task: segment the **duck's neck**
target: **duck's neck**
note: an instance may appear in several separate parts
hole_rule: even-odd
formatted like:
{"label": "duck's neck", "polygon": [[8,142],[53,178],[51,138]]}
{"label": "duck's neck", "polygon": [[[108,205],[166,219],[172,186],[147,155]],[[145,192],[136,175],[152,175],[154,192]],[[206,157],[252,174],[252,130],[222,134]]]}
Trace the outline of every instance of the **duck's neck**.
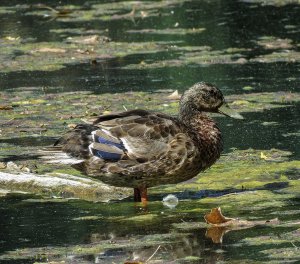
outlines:
{"label": "duck's neck", "polygon": [[185,106],[180,108],[179,116],[179,120],[185,125],[191,136],[198,147],[200,154],[201,160],[204,168],[210,167],[220,156],[222,149],[222,140],[221,133],[215,122],[204,113],[188,105],[183,105]]}

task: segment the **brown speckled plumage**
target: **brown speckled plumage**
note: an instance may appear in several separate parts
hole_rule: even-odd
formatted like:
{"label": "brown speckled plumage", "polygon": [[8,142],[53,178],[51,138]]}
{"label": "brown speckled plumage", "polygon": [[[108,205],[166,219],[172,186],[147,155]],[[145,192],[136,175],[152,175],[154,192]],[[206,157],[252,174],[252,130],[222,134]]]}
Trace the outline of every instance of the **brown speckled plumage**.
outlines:
{"label": "brown speckled plumage", "polygon": [[[180,102],[180,109],[178,117],[173,117],[160,113],[155,113],[142,110],[136,110],[113,114],[99,116],[93,125],[79,125],[56,142],[56,146],[69,155],[83,160],[74,166],[88,175],[98,178],[106,183],[116,186],[139,188],[145,188],[163,184],[177,183],[190,179],[213,164],[219,158],[222,148],[221,132],[213,120],[203,112],[218,112],[218,108],[223,104],[224,100],[223,96],[219,89],[210,84],[204,83],[197,83],[184,93]],[[104,159],[94,154],[89,147],[93,142],[92,131],[103,131],[120,142],[124,148],[120,159],[116,160]]]}

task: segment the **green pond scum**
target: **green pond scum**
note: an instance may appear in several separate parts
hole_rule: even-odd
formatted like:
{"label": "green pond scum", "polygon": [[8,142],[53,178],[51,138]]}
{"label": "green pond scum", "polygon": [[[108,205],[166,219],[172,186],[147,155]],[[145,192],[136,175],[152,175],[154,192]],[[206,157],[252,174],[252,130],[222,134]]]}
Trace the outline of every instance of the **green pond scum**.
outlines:
{"label": "green pond scum", "polygon": [[[300,47],[299,28],[300,4],[298,0],[260,0],[224,1],[212,0],[124,1],[118,0],[41,2],[35,1],[3,0],[0,4],[0,232],[0,263],[36,263],[108,263],[234,263],[300,263],[300,171],[299,134],[300,95],[299,91]],[[82,174],[68,165],[48,164],[38,156],[40,150],[53,144],[60,136],[80,123],[91,123],[101,114],[141,108],[173,115],[177,115],[180,95],[189,87],[199,81],[211,82],[221,89],[229,106],[244,116],[245,120],[234,120],[215,114],[211,115],[221,129],[224,140],[224,149],[220,158],[213,166],[187,182],[150,188],[148,206],[133,202],[131,189],[113,187]],[[214,208],[220,208],[225,217],[233,218],[240,223],[227,226],[215,226],[206,222],[204,216]],[[175,205],[161,201],[169,194],[175,195],[180,201]]]}

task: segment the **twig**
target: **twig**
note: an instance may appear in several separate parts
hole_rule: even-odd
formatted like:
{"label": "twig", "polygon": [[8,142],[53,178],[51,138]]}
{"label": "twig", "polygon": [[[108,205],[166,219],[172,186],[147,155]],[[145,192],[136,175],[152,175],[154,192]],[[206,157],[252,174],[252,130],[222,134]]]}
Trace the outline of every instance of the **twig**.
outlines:
{"label": "twig", "polygon": [[159,245],[152,255],[144,262],[146,263],[152,259],[157,252],[161,246],[162,245]]}

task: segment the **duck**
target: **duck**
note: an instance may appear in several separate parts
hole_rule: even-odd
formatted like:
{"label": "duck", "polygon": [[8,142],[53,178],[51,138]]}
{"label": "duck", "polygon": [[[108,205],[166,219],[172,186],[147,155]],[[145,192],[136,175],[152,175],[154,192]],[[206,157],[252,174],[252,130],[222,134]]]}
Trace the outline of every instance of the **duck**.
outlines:
{"label": "duck", "polygon": [[221,132],[216,123],[207,113],[218,113],[238,119],[244,119],[241,115],[229,108],[224,99],[222,92],[215,86],[206,82],[198,82],[184,92],[179,103],[179,111],[177,116],[171,116],[164,113],[147,111],[143,109],[138,109],[115,113],[106,114],[98,116],[92,124],[79,124],[66,133],[55,142],[53,147],[56,153],[65,153],[67,161],[72,161],[72,166],[86,175],[98,179],[107,184],[119,187],[129,187],[134,189],[134,201],[144,203],[148,201],[147,189],[151,187],[168,184],[174,184],[189,180],[213,165],[220,156],[223,148],[223,142]]}

